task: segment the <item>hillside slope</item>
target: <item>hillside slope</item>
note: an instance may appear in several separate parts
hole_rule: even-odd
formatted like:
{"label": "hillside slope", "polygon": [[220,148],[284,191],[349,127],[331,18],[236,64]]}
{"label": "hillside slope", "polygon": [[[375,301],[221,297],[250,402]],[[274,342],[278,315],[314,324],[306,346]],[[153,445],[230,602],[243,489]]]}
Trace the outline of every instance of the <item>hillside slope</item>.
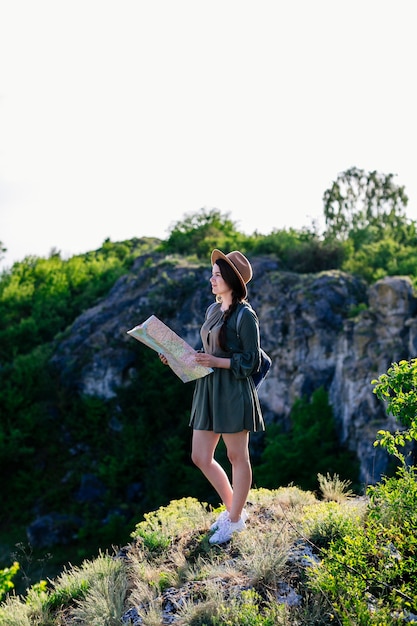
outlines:
{"label": "hillside slope", "polygon": [[[401,540],[380,529],[376,539],[373,533],[382,520],[374,518],[379,509],[371,498],[350,498],[345,485],[322,477],[322,492],[320,501],[314,494],[291,487],[274,490],[251,490],[247,507],[249,517],[246,530],[233,536],[230,542],[221,546],[211,546],[208,541],[210,525],[216,513],[192,497],[176,501],[145,516],[145,520],[137,525],[132,542],[112,555],[100,555],[76,568],[69,568],[54,581],[41,583],[30,589],[26,597],[12,596],[0,606],[0,625],[27,626],[38,624],[45,626],[96,626],[177,624],[183,626],[240,626],[363,624],[398,625],[417,621],[417,566],[414,558],[406,572],[398,563],[407,558],[405,536],[412,537],[406,525],[416,523],[416,515],[404,525],[404,518],[397,520],[396,531],[404,533]],[[356,541],[353,553],[349,550]]]}

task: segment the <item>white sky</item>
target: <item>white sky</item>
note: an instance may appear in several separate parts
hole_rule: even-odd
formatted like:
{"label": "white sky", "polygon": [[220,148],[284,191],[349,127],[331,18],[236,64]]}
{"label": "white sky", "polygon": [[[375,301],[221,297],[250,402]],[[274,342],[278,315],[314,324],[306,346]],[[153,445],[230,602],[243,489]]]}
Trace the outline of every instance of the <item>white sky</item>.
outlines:
{"label": "white sky", "polygon": [[0,0],[0,241],[9,249],[2,267],[31,254],[47,256],[53,247],[66,256],[98,248],[108,236],[113,241],[143,236],[167,237],[169,227],[187,214],[212,206],[229,215],[245,233],[268,233],[275,228],[308,226],[322,215],[322,195],[339,173],[353,166],[397,175],[395,182],[404,186],[409,197],[408,217],[417,219],[417,96],[415,84],[417,49],[413,0],[29,0]]}

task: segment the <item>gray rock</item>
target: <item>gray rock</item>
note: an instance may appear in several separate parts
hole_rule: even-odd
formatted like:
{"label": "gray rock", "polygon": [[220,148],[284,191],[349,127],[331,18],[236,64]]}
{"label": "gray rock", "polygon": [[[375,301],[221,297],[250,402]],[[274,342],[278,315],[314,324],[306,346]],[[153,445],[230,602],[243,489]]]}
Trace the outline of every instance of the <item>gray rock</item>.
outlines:
{"label": "gray rock", "polygon": [[34,548],[48,548],[57,545],[66,545],[74,541],[77,532],[80,525],[80,520],[74,517],[54,512],[38,517],[27,527],[26,531],[29,543]]}
{"label": "gray rock", "polygon": [[[407,277],[387,277],[369,287],[361,280],[338,270],[304,275],[279,271],[277,262],[267,258],[253,258],[254,279],[248,284],[249,298],[260,319],[262,344],[273,360],[270,373],[260,389],[260,397],[267,423],[275,421],[287,422],[291,408],[298,398],[311,395],[314,390],[322,386],[328,391],[341,441],[358,455],[361,471],[360,480],[365,484],[376,483],[387,466],[387,456],[384,450],[373,446],[379,429],[393,430],[398,427],[374,394],[371,380],[385,372],[392,362],[414,357],[417,349],[417,301],[413,294],[412,283]],[[195,348],[200,346],[199,330],[205,309],[213,300],[209,286],[210,266],[190,267],[155,255],[148,258],[140,257],[130,273],[119,279],[106,298],[78,318],[58,347],[53,360],[62,377],[63,384],[71,384],[78,392],[107,399],[117,398],[118,390],[129,384],[133,374],[137,371],[137,354],[139,350],[148,350],[150,359],[155,355],[126,334],[128,330],[154,313]]]}

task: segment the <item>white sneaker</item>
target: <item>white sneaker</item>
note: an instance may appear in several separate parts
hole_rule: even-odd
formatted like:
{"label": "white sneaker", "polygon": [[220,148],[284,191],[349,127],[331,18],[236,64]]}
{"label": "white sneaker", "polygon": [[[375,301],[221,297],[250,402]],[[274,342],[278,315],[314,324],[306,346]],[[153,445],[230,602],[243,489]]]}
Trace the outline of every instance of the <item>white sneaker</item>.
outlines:
{"label": "white sneaker", "polygon": [[226,542],[230,540],[234,532],[239,532],[243,531],[247,527],[244,521],[241,516],[238,521],[234,523],[229,520],[231,519],[227,517],[220,525],[214,533],[209,539],[209,544],[221,544]]}
{"label": "white sneaker", "polygon": [[[210,527],[210,531],[213,531],[217,529],[229,516],[229,511],[225,510],[221,512],[217,518]],[[241,514],[241,518],[242,518],[245,523],[248,519],[248,515],[245,509],[243,509]]]}
{"label": "white sneaker", "polygon": [[226,510],[225,510],[221,512],[217,518],[210,527],[210,530],[213,531],[217,529],[228,517],[230,513]]}

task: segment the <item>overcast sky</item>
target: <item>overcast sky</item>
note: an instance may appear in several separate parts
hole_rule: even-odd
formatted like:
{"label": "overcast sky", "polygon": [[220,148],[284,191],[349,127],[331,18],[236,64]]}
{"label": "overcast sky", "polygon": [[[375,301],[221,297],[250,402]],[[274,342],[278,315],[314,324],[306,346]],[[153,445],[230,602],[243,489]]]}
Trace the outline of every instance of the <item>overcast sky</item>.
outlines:
{"label": "overcast sky", "polygon": [[31,254],[47,256],[53,247],[66,256],[95,249],[108,237],[113,241],[143,236],[167,237],[169,226],[205,206],[228,213],[242,231],[267,233],[276,228],[308,226],[322,217],[322,194],[341,172],[352,166],[396,175],[395,182],[404,186],[409,197],[408,216],[417,220],[417,99],[415,83],[417,48],[413,0],[250,0],[25,0],[0,0],[0,241],[9,249],[2,267]]}

